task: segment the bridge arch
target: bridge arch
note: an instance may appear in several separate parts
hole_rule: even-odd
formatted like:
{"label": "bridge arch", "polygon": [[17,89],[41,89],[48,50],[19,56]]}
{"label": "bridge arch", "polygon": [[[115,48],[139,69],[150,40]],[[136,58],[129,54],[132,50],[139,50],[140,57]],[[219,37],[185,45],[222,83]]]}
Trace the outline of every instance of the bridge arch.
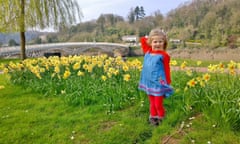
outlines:
{"label": "bridge arch", "polygon": [[[116,52],[119,53],[124,56],[128,55],[129,51],[129,46],[127,45],[115,43],[92,42],[91,42],[70,42],[66,43],[53,43],[49,44],[31,45],[27,45],[26,48],[26,53],[27,57],[39,57],[44,56],[44,53],[57,52],[62,53],[60,54],[64,56],[73,55],[80,55],[85,53],[89,50],[94,49],[95,51],[99,50],[98,53],[106,53],[113,56]],[[17,47],[8,47],[0,48],[0,57],[4,57],[9,56],[7,57],[13,56],[20,55],[20,48],[19,46]]]}

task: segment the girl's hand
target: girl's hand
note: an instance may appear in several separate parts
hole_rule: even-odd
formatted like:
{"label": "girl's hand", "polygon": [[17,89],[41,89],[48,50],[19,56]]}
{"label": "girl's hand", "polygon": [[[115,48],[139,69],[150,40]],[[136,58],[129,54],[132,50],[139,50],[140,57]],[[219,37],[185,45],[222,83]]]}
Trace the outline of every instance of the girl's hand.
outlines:
{"label": "girl's hand", "polygon": [[143,37],[140,38],[140,39],[142,50],[144,54],[151,50],[151,46],[147,43],[147,37],[145,36]]}

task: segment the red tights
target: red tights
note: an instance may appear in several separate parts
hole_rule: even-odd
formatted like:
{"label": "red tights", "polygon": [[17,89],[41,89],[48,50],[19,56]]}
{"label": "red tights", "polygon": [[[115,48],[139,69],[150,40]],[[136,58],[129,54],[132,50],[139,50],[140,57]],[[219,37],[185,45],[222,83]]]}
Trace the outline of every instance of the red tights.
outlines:
{"label": "red tights", "polygon": [[156,117],[163,118],[165,115],[165,110],[163,104],[164,96],[156,96],[148,95],[150,103],[150,117]]}

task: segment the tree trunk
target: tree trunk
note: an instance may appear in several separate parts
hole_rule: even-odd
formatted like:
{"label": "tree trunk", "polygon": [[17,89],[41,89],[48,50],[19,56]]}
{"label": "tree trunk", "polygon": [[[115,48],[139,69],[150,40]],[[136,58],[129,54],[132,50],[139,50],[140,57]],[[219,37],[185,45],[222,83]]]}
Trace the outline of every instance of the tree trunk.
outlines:
{"label": "tree trunk", "polygon": [[26,59],[25,46],[25,9],[24,11],[25,7],[25,0],[21,0],[21,12],[20,27],[20,32],[21,46],[21,55],[20,53],[21,57],[21,61],[22,60]]}
{"label": "tree trunk", "polygon": [[25,45],[25,32],[20,32],[21,46],[21,60],[22,60],[26,59],[26,55],[25,50],[26,52]]}

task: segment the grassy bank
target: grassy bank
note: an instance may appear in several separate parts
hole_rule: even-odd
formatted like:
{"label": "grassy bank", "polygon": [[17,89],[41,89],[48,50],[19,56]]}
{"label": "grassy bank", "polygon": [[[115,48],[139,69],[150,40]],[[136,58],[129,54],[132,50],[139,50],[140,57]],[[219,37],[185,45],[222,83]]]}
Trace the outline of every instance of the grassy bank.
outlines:
{"label": "grassy bank", "polygon": [[[0,99],[1,98],[0,106],[1,120],[1,132],[0,143],[8,144],[9,143],[55,143],[89,143],[94,144],[107,143],[111,144],[116,143],[116,144],[123,143],[143,143],[150,142],[152,138],[159,139],[157,128],[152,126],[147,123],[148,113],[148,109],[146,97],[142,95],[143,102],[138,102],[134,105],[116,112],[110,115],[100,106],[73,107],[66,104],[61,97],[53,97],[51,96],[45,97],[39,94],[33,93],[21,88],[22,87],[11,85],[5,75],[0,75],[0,85],[4,85],[5,89],[1,89]],[[177,125],[177,120],[171,119],[164,121],[165,128],[170,126],[170,129],[174,129],[173,125]]]}
{"label": "grassy bank", "polygon": [[[119,76],[108,78],[111,85],[116,81],[119,82],[111,87],[105,88],[100,91],[94,91],[103,87],[101,86],[109,82],[108,81],[96,81],[90,85],[96,89],[89,89],[89,94],[94,94],[95,98],[104,99],[111,95],[110,99],[105,99],[110,103],[117,105],[119,100],[125,104],[116,107],[107,107],[100,102],[105,102],[100,100],[99,102],[93,101],[87,97],[84,100],[91,103],[81,103],[82,98],[78,103],[70,103],[68,98],[77,93],[71,93],[67,90],[65,95],[60,92],[46,90],[52,90],[50,87],[60,88],[51,83],[46,83],[50,80],[48,76],[52,72],[46,72],[46,80],[43,74],[41,80],[26,71],[21,75],[16,75],[10,74],[14,79],[10,80],[8,74],[1,74],[0,77],[0,125],[0,143],[6,144],[11,143],[23,143],[36,144],[49,143],[53,144],[58,143],[63,144],[67,143],[96,144],[127,144],[131,143],[146,144],[160,144],[164,143],[169,144],[203,143],[222,144],[228,143],[237,144],[240,142],[240,132],[229,125],[222,119],[218,120],[219,116],[216,112],[213,116],[215,111],[214,107],[207,107],[213,105],[210,102],[205,105],[195,102],[199,100],[196,91],[199,92],[203,89],[197,86],[189,88],[188,92],[183,91],[190,79],[195,76],[195,72],[191,77],[183,71],[172,72],[173,85],[176,91],[173,96],[165,100],[165,105],[167,112],[166,118],[160,126],[154,127],[148,124],[148,100],[144,93],[140,92],[134,88],[138,80],[138,73],[135,78],[131,72],[131,78],[127,83]],[[74,82],[74,85],[81,85],[83,81],[73,81],[82,78],[68,77],[65,81],[55,81],[62,87],[69,89],[74,87],[68,85]],[[124,100],[120,99],[127,91],[131,99]],[[122,82],[130,88],[128,92],[125,87],[121,92]],[[22,80],[21,85],[13,84],[16,80]],[[85,74],[85,78],[91,79],[92,75]],[[232,91],[236,92],[238,88],[233,87]],[[21,79],[24,77],[33,79]],[[218,91],[212,95],[218,95]],[[208,100],[206,97],[200,100]],[[213,83],[215,83],[214,78],[212,76]],[[193,111],[187,108],[194,108]],[[126,75],[122,71],[121,75]],[[97,79],[96,74],[93,79]],[[51,84],[46,86],[43,84]],[[75,101],[77,99],[69,99]],[[223,120],[223,123],[218,122]],[[81,96],[85,97],[86,94]],[[73,75],[73,69],[71,71]]]}

